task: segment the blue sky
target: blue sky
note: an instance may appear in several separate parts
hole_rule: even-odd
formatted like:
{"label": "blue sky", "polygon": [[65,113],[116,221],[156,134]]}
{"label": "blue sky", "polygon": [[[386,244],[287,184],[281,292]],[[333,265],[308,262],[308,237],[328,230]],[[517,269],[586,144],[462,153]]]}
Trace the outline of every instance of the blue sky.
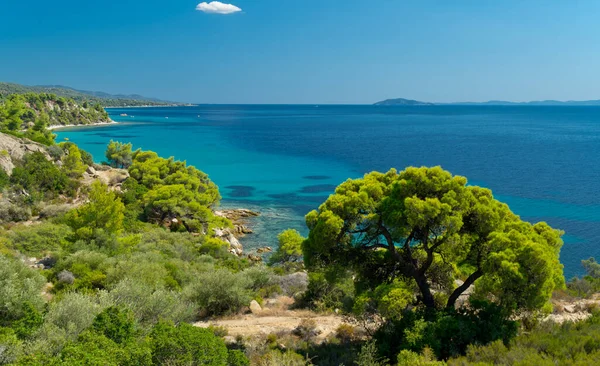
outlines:
{"label": "blue sky", "polygon": [[0,80],[29,84],[60,84],[82,89],[121,93],[137,93],[171,100],[202,103],[371,103],[385,98],[400,97],[430,101],[536,100],[541,99],[579,100],[600,98],[600,1],[460,0],[456,1],[352,0],[222,0],[241,8],[241,12],[225,15],[204,13],[195,9],[200,1],[172,0],[38,1],[0,0]]}

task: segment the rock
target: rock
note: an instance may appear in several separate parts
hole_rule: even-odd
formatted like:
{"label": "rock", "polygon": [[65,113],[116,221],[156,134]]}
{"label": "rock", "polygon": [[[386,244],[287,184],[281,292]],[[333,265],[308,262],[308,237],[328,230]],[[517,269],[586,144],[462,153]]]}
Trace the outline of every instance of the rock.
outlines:
{"label": "rock", "polygon": [[272,248],[267,246],[268,247],[259,248],[257,249],[257,253],[265,253],[272,252]]}
{"label": "rock", "polygon": [[256,255],[250,254],[248,255],[248,259],[254,262],[260,262],[262,261],[262,257]]}
{"label": "rock", "polygon": [[261,313],[262,312],[262,308],[259,303],[255,300],[252,300],[250,303],[249,307],[251,312],[256,315]]}
{"label": "rock", "polygon": [[231,253],[240,256],[243,252],[243,246],[231,231],[232,230],[228,228],[214,229],[215,237],[229,244]]}
{"label": "rock", "polygon": [[27,139],[22,139],[2,133],[0,133],[0,169],[3,169],[8,175],[12,174],[12,171],[15,165],[14,162],[22,159],[25,154],[33,152],[40,152],[49,160],[51,159],[45,146]]}
{"label": "rock", "polygon": [[222,217],[224,217],[232,221],[237,221],[243,218],[255,217],[260,215],[260,213],[256,212],[246,209],[231,209],[227,210],[223,210],[215,211],[215,215]]}
{"label": "rock", "polygon": [[93,166],[88,166],[88,168],[86,170],[87,173],[91,175],[95,175],[96,173],[96,171]]}

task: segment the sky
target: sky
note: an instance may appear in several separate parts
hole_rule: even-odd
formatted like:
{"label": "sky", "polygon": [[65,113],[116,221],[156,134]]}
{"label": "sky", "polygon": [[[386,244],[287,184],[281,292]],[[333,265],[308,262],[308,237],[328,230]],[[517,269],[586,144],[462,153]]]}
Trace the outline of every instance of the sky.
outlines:
{"label": "sky", "polygon": [[61,0],[52,2],[37,0],[0,0],[0,80],[30,85],[65,85],[80,89],[119,93],[135,93],[169,100],[194,103],[270,104],[319,103],[369,104],[387,98],[405,98],[436,102],[501,100],[522,101],[547,99],[568,100],[600,99],[600,1],[526,0],[413,0],[222,0],[228,6],[185,0],[111,0],[97,1]]}

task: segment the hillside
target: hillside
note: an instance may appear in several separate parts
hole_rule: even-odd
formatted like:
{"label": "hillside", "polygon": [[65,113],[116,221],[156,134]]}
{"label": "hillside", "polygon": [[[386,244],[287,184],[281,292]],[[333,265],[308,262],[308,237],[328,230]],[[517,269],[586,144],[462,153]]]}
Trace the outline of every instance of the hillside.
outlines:
{"label": "hillside", "polygon": [[455,105],[478,106],[600,106],[600,100],[574,101],[569,101],[547,100],[537,101],[517,102],[498,100],[493,100],[482,102],[461,102],[439,103],[425,102],[401,98],[394,99],[389,99],[372,104],[378,106],[422,106],[445,105]]}
{"label": "hillside", "polygon": [[59,97],[53,94],[42,93],[42,94],[27,93],[25,94],[12,94],[0,100],[0,131],[20,137],[25,137],[42,144],[49,145],[53,144],[53,137],[48,128],[53,126],[84,125],[103,123],[110,123],[111,121],[107,113],[100,104],[85,101],[79,104],[71,98]]}
{"label": "hillside", "polygon": [[105,92],[78,90],[73,88],[58,85],[36,86],[28,86],[17,84],[0,82],[0,98],[13,94],[36,93],[45,93],[54,94],[60,97],[70,98],[80,103],[87,101],[93,104],[99,104],[105,107],[143,106],[155,106],[178,105],[183,105],[183,103],[179,103],[141,96],[136,94],[128,95],[121,94],[113,95]]}
{"label": "hillside", "polygon": [[429,105],[433,105],[433,103],[423,102],[420,101],[401,98],[398,98],[394,99],[389,99],[375,103],[374,105],[379,106],[416,106]]}

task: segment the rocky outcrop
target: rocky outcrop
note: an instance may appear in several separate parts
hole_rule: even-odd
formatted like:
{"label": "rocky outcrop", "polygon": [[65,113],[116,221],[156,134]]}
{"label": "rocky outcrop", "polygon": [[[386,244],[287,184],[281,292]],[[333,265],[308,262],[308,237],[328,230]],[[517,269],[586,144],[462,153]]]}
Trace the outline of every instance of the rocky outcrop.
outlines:
{"label": "rocky outcrop", "polygon": [[248,226],[248,219],[259,216],[259,213],[246,209],[230,209],[226,210],[220,210],[213,212],[217,216],[227,218],[233,223],[233,229],[227,228],[215,229],[215,237],[216,237],[230,244],[230,252],[236,255],[241,256],[243,252],[243,247],[239,240],[241,237],[254,232]]}
{"label": "rocky outcrop", "polygon": [[232,231],[232,230],[228,228],[222,229],[214,229],[215,237],[229,244],[231,253],[236,255],[241,256],[243,252],[243,246],[235,236]]}
{"label": "rocky outcrop", "polygon": [[98,180],[105,184],[110,188],[114,190],[120,191],[122,183],[129,177],[129,172],[125,169],[120,169],[114,168],[104,165],[95,164],[88,167],[84,175],[83,179],[83,183],[88,185],[93,183],[93,181]]}
{"label": "rocky outcrop", "polygon": [[2,133],[0,133],[0,168],[10,175],[15,165],[16,161],[21,160],[25,154],[33,152],[40,152],[50,159],[50,157],[45,146],[27,139],[22,139]]}

